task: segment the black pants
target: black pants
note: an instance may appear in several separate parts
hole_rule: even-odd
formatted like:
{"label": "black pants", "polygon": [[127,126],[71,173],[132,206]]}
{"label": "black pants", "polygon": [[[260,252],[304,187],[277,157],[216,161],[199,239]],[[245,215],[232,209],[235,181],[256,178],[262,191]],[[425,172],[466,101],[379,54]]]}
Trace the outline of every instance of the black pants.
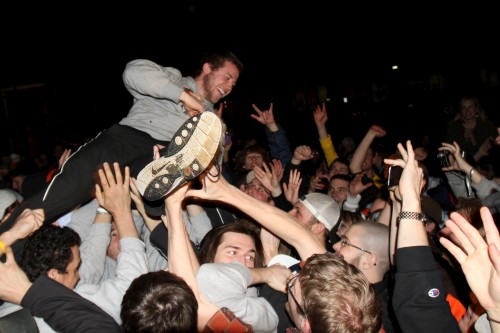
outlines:
{"label": "black pants", "polygon": [[9,229],[14,223],[19,214],[26,208],[36,209],[41,207],[45,213],[45,223],[51,223],[78,206],[94,198],[95,184],[98,179],[97,172],[104,162],[112,163],[118,162],[122,168],[129,165],[132,177],[136,177],[145,165],[153,160],[153,148],[154,144],[168,145],[168,142],[157,140],[145,133],[124,125],[116,124],[100,133],[97,137],[83,145],[68,159],[59,173],[54,177],[47,190],[41,191],[24,201],[5,222],[0,225],[0,233]]}

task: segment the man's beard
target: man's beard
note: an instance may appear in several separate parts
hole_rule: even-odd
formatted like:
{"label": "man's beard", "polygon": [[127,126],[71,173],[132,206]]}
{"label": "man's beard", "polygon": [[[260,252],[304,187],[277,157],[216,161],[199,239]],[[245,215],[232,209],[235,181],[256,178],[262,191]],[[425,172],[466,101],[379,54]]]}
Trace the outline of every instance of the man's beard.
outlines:
{"label": "man's beard", "polygon": [[[210,73],[204,77],[203,80],[203,87],[205,95],[205,99],[206,99],[212,103],[214,103],[214,104],[220,99],[219,96],[218,96],[214,98],[213,93],[213,88],[210,83],[212,75],[212,73]],[[215,90],[217,93],[218,95],[218,91],[216,88]]]}
{"label": "man's beard", "polygon": [[203,78],[203,87],[205,95],[205,99],[211,101],[212,94],[210,88],[210,83],[209,85],[210,78],[208,77],[212,74],[209,74]]}

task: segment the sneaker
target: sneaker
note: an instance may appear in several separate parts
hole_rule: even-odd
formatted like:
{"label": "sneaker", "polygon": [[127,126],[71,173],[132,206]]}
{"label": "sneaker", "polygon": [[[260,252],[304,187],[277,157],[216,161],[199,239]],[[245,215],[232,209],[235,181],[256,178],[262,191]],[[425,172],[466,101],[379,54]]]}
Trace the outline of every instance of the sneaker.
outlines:
{"label": "sneaker", "polygon": [[184,123],[174,135],[167,149],[167,156],[162,157],[146,165],[139,173],[137,177],[137,186],[139,191],[144,198],[151,201],[159,200],[176,188],[199,176],[211,163],[219,147],[222,133],[222,124],[220,119],[214,112],[203,112],[202,114],[191,117]]}

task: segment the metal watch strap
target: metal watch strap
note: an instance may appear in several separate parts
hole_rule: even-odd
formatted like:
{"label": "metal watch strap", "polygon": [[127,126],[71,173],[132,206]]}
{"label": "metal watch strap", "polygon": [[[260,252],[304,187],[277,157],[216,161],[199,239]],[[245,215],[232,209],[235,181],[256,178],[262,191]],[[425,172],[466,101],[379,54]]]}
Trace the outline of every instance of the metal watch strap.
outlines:
{"label": "metal watch strap", "polygon": [[102,214],[111,215],[107,210],[101,207],[98,207],[96,211],[96,214]]}
{"label": "metal watch strap", "polygon": [[402,219],[418,220],[422,222],[426,222],[427,221],[427,217],[423,213],[411,212],[407,211],[403,211],[399,213],[398,217],[398,221]]}

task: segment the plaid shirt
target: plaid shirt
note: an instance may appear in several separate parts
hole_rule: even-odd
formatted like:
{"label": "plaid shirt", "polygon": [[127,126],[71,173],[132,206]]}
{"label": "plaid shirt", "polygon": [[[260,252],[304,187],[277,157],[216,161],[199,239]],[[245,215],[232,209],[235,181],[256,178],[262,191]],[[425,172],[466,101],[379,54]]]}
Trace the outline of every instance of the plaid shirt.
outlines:
{"label": "plaid shirt", "polygon": [[233,312],[227,308],[222,308],[214,314],[205,326],[204,333],[242,333],[247,332],[251,333],[254,332],[252,326],[245,323],[235,316]]}

